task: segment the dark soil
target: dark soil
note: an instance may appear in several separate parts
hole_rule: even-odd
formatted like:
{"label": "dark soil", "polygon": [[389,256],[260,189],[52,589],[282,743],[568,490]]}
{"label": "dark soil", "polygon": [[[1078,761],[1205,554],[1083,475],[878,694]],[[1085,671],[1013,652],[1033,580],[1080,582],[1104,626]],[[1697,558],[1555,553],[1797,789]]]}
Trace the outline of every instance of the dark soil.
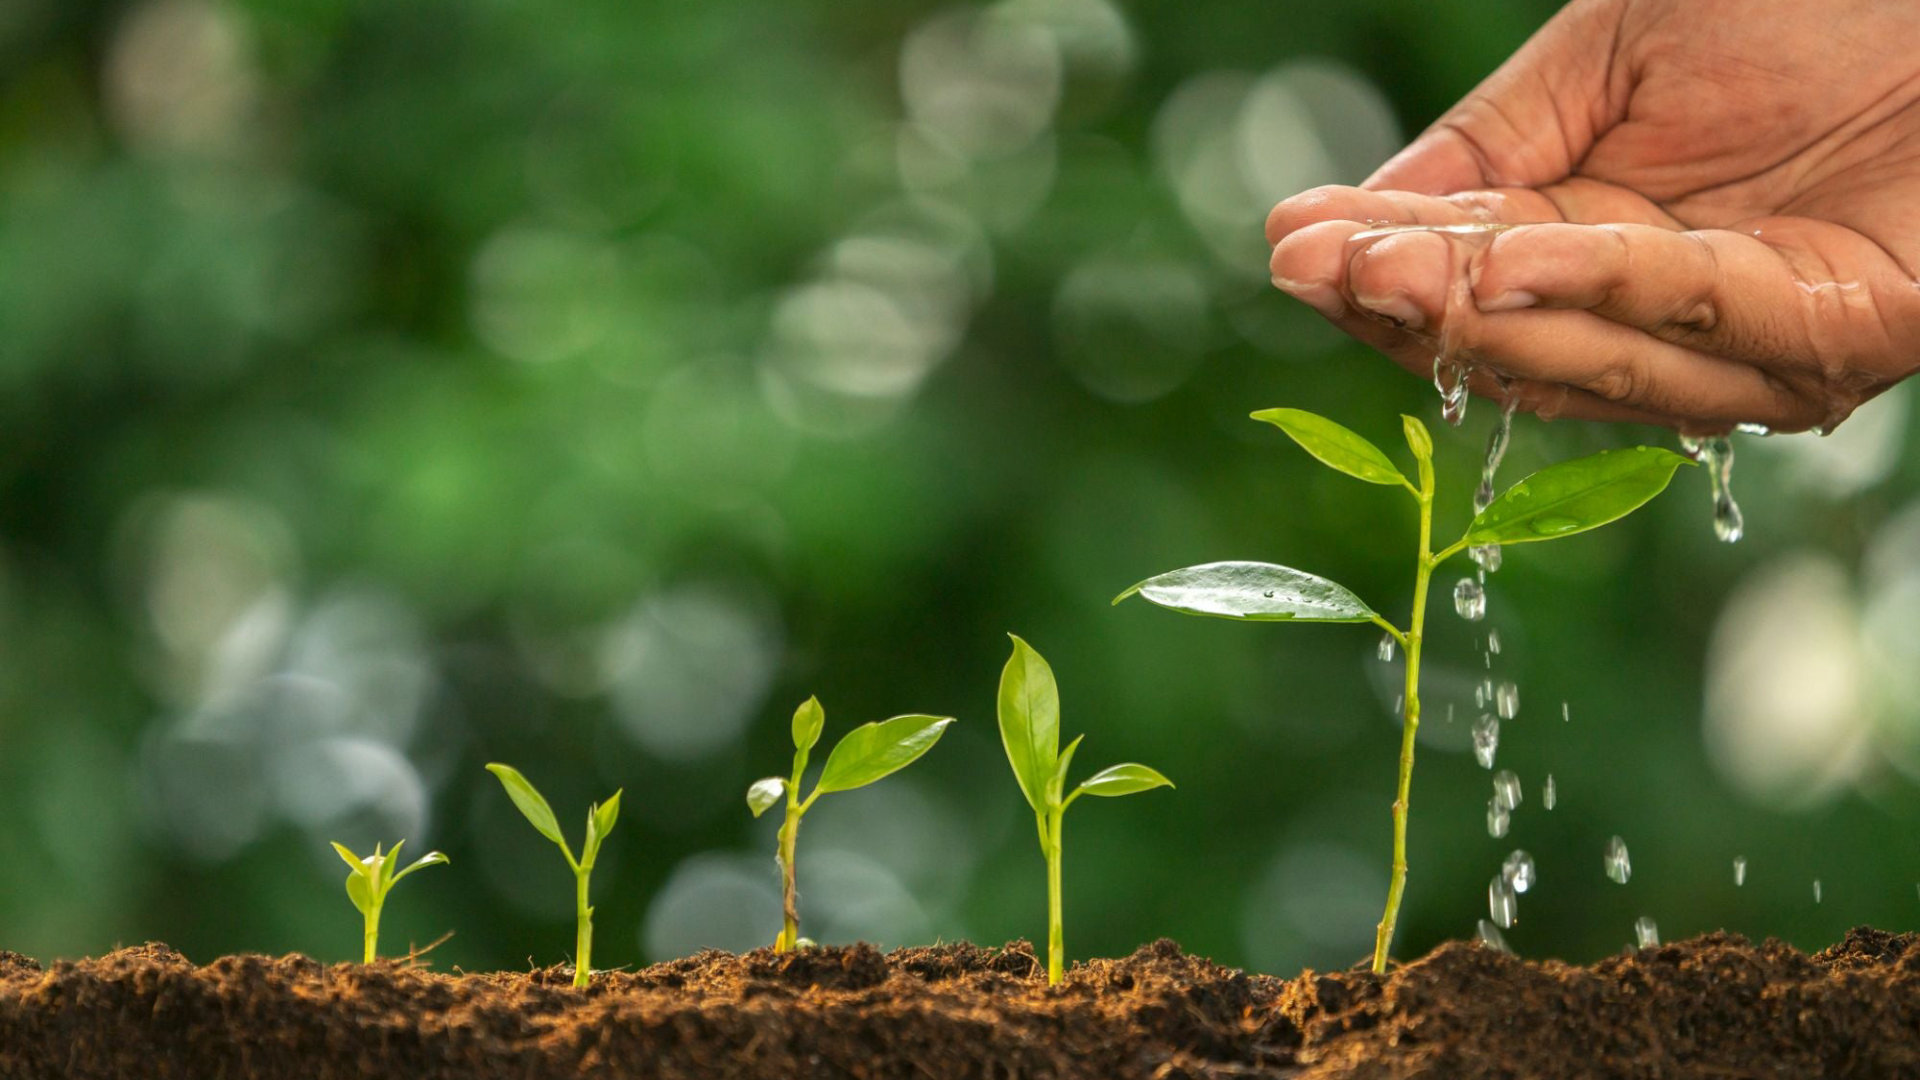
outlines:
{"label": "dark soil", "polygon": [[1470,944],[1450,944],[1381,978],[1362,971],[1312,973],[1287,981],[1220,968],[1161,940],[1124,959],[1087,962],[1054,990],[1026,943],[993,950],[965,944],[882,953],[865,946],[822,948],[789,955],[708,953],[635,972],[597,975],[590,990],[573,992],[564,967],[523,974],[447,975],[394,964],[326,966],[304,957],[229,956],[200,967],[160,944],[49,967],[0,951],[0,1077],[241,1079],[638,1077],[653,1080],[748,1078],[1087,1078],[1705,1077],[1920,1078],[1920,936],[1856,929],[1839,945],[1810,957],[1782,944],[1717,934],[1610,958],[1590,967],[1526,961]]}

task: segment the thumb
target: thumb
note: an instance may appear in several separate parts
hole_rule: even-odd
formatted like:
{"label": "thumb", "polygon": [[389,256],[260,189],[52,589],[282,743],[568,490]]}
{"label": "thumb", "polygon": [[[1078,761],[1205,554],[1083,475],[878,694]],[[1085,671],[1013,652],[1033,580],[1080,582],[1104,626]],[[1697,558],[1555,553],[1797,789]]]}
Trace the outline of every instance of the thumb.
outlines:
{"label": "thumb", "polygon": [[1616,105],[1608,93],[1613,58],[1618,49],[1624,4],[1621,0],[1575,0],[1553,18],[1499,68],[1409,145],[1378,169],[1362,187],[1440,195],[1497,187],[1537,187],[1567,178],[1601,133],[1624,117],[1624,97]]}

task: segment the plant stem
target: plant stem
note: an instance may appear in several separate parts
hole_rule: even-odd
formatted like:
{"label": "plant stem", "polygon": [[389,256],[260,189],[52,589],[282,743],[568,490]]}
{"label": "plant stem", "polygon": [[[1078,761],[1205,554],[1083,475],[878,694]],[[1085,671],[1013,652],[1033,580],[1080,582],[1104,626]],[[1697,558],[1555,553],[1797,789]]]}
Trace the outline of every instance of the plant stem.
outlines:
{"label": "plant stem", "polygon": [[791,803],[779,835],[779,861],[782,872],[783,896],[783,928],[775,944],[775,952],[783,952],[796,948],[798,944],[798,923],[795,860],[797,833],[800,817],[797,804]]}
{"label": "plant stem", "polygon": [[377,956],[377,946],[378,926],[380,914],[380,905],[371,905],[365,915],[363,964],[372,964]]}
{"label": "plant stem", "polygon": [[1055,807],[1049,811],[1041,826],[1046,840],[1045,853],[1048,866],[1049,918],[1048,955],[1048,985],[1057,985],[1062,979],[1064,960],[1062,885],[1062,852],[1061,827],[1063,820],[1063,808]]}
{"label": "plant stem", "polygon": [[573,985],[576,989],[588,987],[591,974],[592,908],[588,905],[590,873],[584,869],[576,873],[577,891],[577,929],[575,971]]}
{"label": "plant stem", "polygon": [[1399,762],[1397,794],[1391,809],[1394,823],[1393,861],[1387,903],[1377,931],[1372,971],[1384,974],[1407,876],[1406,847],[1406,828],[1410,796],[1410,785],[1420,713],[1418,686],[1425,614],[1432,572],[1438,562],[1431,554],[1432,483],[1429,475],[1424,477],[1420,498],[1420,539],[1412,617],[1405,641],[1406,669],[1402,744]]}

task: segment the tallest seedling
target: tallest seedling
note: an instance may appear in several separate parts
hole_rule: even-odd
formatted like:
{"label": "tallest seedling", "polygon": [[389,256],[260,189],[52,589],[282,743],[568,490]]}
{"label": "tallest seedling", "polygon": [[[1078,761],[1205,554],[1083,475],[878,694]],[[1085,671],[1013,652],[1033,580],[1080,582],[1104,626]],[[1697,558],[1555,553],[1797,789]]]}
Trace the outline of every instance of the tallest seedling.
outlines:
{"label": "tallest seedling", "polygon": [[1323,464],[1365,482],[1404,489],[1418,505],[1419,525],[1413,604],[1407,629],[1397,627],[1340,584],[1288,567],[1256,562],[1218,562],[1172,571],[1139,583],[1117,597],[1115,603],[1137,594],[1158,605],[1184,613],[1242,620],[1377,624],[1399,644],[1406,657],[1403,726],[1396,799],[1392,805],[1394,831],[1392,872],[1385,910],[1377,931],[1373,971],[1384,972],[1406,880],[1406,827],[1415,740],[1421,714],[1419,679],[1429,585],[1435,568],[1467,548],[1558,539],[1617,520],[1659,495],[1685,458],[1667,451],[1643,446],[1604,452],[1551,466],[1520,481],[1474,517],[1460,538],[1436,553],[1432,548],[1434,481],[1431,437],[1421,421],[1403,415],[1404,436],[1416,460],[1418,483],[1409,480],[1378,447],[1347,428],[1312,413],[1294,409],[1271,409],[1252,414],[1254,419],[1274,424]]}

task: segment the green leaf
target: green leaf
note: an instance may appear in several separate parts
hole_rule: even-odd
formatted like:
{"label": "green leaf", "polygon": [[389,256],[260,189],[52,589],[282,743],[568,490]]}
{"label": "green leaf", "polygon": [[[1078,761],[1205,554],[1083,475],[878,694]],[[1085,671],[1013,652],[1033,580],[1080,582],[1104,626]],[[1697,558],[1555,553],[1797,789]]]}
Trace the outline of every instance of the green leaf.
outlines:
{"label": "green leaf", "polygon": [[619,789],[605,802],[592,809],[591,814],[599,837],[603,840],[610,834],[618,819],[621,798],[624,789]]}
{"label": "green leaf", "polygon": [[851,790],[874,782],[912,763],[929,750],[939,739],[953,719],[921,715],[904,715],[855,727],[831,751],[815,789],[816,793]]}
{"label": "green leaf", "polygon": [[752,815],[756,818],[785,798],[786,779],[778,776],[769,776],[756,781],[749,787],[746,797]]}
{"label": "green leaf", "polygon": [[1319,415],[1298,409],[1279,408],[1252,412],[1251,418],[1276,425],[1315,458],[1338,471],[1371,483],[1387,485],[1408,485],[1408,481],[1391,461],[1378,447],[1349,429]]}
{"label": "green leaf", "polygon": [[1173,787],[1172,782],[1156,770],[1138,763],[1125,763],[1112,766],[1097,773],[1079,784],[1075,792],[1104,797],[1115,797],[1128,795],[1161,787]]}
{"label": "green leaf", "polygon": [[792,736],[796,750],[808,750],[818,743],[824,723],[824,709],[815,697],[811,696],[795,710],[792,721]]}
{"label": "green leaf", "polygon": [[1404,436],[1409,447],[1418,461],[1430,463],[1433,455],[1433,443],[1429,431],[1419,419],[1411,415],[1402,414]]}
{"label": "green leaf", "polygon": [[395,875],[390,885],[398,881],[417,870],[434,865],[450,865],[450,858],[438,851],[431,851]]}
{"label": "green leaf", "polygon": [[404,838],[395,843],[381,860],[379,868],[380,880],[382,894],[390,887],[394,877],[398,853],[405,842]]}
{"label": "green leaf", "polygon": [[356,874],[364,874],[368,868],[362,859],[340,843],[330,841],[333,848],[339,855]]}
{"label": "green leaf", "polygon": [[1003,744],[1017,780],[1030,805],[1037,811],[1045,810],[1047,784],[1055,774],[1059,753],[1059,705],[1057,684],[1051,668],[1042,657],[1017,635],[1009,635],[1013,642],[1013,652],[1003,671],[997,698],[998,721]]}
{"label": "green leaf", "polygon": [[360,873],[352,873],[346,878],[345,887],[350,900],[363,915],[368,913],[373,903],[372,888],[367,876]]}
{"label": "green leaf", "polygon": [[1200,565],[1167,572],[1134,585],[1114,599],[1115,604],[1137,593],[1153,604],[1190,614],[1255,621],[1304,621],[1346,623],[1371,621],[1375,613],[1358,597],[1341,585],[1302,571],[1267,563],[1230,561]]}
{"label": "green leaf", "polygon": [[490,763],[484,767],[498,777],[510,798],[526,818],[541,834],[565,849],[566,844],[550,806],[544,798],[519,771],[505,764]]}
{"label": "green leaf", "polygon": [[1663,449],[1644,446],[1611,450],[1546,467],[1518,482],[1474,518],[1462,540],[1469,544],[1510,544],[1555,539],[1584,531],[1615,521],[1650,501],[1667,486],[1678,466],[1688,463],[1684,457]]}
{"label": "green leaf", "polygon": [[1046,795],[1048,807],[1060,803],[1064,797],[1066,780],[1072,759],[1085,736],[1083,734],[1074,738],[1060,754],[1056,769],[1048,784]]}

